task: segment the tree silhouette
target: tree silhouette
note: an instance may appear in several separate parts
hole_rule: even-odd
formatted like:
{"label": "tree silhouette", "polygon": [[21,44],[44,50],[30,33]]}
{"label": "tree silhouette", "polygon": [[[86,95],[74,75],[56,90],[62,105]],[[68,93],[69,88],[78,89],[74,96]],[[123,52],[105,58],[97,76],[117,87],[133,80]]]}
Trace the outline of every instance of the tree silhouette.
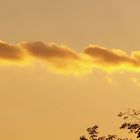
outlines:
{"label": "tree silhouette", "polygon": [[[120,112],[118,115],[118,117],[122,118],[123,120],[123,122],[119,128],[121,129],[125,129],[128,130],[128,133],[132,133],[135,134],[137,139],[140,139],[140,111],[137,111],[133,109],[128,109],[128,111],[123,113],[124,112]],[[87,133],[88,131],[89,138],[84,137],[86,136],[82,136],[81,135],[80,140],[133,140],[128,138],[127,137],[125,138],[121,138],[116,135],[110,135],[110,134],[106,136],[100,136],[98,130],[99,129],[97,125],[95,125],[92,127],[87,128]]]}

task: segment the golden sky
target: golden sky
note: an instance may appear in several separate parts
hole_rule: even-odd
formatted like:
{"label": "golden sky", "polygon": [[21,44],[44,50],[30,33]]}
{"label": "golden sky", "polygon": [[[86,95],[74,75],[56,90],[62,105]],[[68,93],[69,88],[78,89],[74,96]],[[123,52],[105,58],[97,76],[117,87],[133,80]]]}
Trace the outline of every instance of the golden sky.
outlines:
{"label": "golden sky", "polygon": [[1,4],[0,11],[0,76],[0,140],[75,140],[85,133],[85,129],[95,123],[99,124],[104,132],[116,132],[120,122],[116,116],[118,112],[127,110],[129,108],[139,109],[140,101],[140,44],[139,37],[140,35],[139,0],[119,0],[115,1],[111,0],[36,0],[0,0]]}

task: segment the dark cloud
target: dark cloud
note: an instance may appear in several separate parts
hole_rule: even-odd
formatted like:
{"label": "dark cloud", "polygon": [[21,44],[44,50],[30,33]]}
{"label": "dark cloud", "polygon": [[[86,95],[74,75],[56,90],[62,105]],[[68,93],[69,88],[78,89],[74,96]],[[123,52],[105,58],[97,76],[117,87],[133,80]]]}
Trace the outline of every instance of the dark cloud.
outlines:
{"label": "dark cloud", "polygon": [[98,46],[92,46],[88,47],[87,49],[85,49],[84,53],[85,53],[90,56],[97,62],[103,63],[106,64],[115,65],[124,64],[128,64],[137,65],[137,61],[133,58],[128,56],[125,52],[121,50],[117,51],[118,50],[113,50]]}
{"label": "dark cloud", "polygon": [[79,58],[77,53],[69,48],[65,46],[60,46],[53,43],[51,43],[47,45],[43,44],[43,43],[38,41],[38,42],[27,43],[23,43],[21,44],[22,48],[23,48],[31,55],[35,57],[44,58],[42,59],[56,58],[54,57],[65,59],[77,59]]}
{"label": "dark cloud", "polygon": [[3,42],[0,42],[0,59],[13,60],[21,60],[23,56],[23,52],[22,52],[21,48],[10,45]]}

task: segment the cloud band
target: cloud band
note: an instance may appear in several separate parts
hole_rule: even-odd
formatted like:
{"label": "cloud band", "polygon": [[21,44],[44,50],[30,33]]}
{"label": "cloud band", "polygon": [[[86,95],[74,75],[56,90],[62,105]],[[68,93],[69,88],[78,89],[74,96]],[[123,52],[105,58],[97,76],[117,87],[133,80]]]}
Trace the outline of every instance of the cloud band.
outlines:
{"label": "cloud band", "polygon": [[108,72],[123,71],[135,71],[140,72],[140,51],[134,51],[130,54],[132,55],[128,55],[125,51],[117,49],[110,49],[100,46],[94,45],[90,45],[82,52],[77,52],[74,50],[65,45],[58,45],[54,43],[45,44],[41,42],[37,41],[38,42],[23,42],[15,46],[1,41],[0,44],[0,65],[3,65],[4,61],[8,66],[12,61],[15,64],[22,63],[26,61],[26,60],[30,60],[30,63],[34,63],[37,59],[38,60],[43,64],[45,64],[48,68],[50,70],[56,73],[80,75],[89,73],[93,71],[94,69],[98,69],[103,70]]}

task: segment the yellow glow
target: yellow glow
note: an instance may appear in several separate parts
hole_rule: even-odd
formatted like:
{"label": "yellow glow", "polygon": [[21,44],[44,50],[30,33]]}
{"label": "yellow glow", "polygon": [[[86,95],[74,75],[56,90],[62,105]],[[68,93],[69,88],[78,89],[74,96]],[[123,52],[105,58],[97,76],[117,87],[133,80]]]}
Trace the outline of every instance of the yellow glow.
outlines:
{"label": "yellow glow", "polygon": [[77,60],[70,59],[66,60],[65,61],[61,59],[55,58],[55,60],[51,61],[47,61],[47,66],[49,70],[57,74],[69,75],[73,75],[77,76],[89,74],[93,71],[93,64],[92,62],[87,56],[81,55],[81,59]]}
{"label": "yellow glow", "polygon": [[[118,49],[109,49],[101,46],[97,46],[91,45],[90,46],[86,48],[84,52],[77,52],[74,50],[65,45],[58,45],[54,43],[50,43],[47,45],[41,42],[37,42],[27,43],[26,42],[19,44],[15,46],[13,45],[9,45],[4,42],[3,43],[1,47],[0,58],[0,65],[3,66],[12,66],[16,65],[23,66],[31,65],[39,62],[40,63],[47,66],[49,70],[50,71],[54,73],[66,75],[73,75],[78,76],[83,75],[90,74],[96,69],[107,72],[107,73],[130,72],[140,72],[140,58],[139,60],[140,52],[138,51],[132,52],[132,53],[129,57],[125,51]],[[6,53],[6,50],[8,50],[8,53]]]}

